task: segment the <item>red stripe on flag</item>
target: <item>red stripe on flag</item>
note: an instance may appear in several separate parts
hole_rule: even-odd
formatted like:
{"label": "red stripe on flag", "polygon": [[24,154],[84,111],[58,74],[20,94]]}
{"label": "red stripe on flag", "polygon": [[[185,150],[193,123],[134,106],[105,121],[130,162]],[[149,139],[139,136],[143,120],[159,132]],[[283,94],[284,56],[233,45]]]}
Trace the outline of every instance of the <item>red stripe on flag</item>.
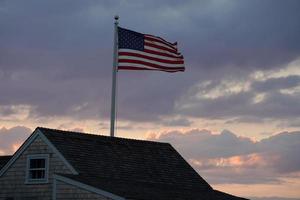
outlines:
{"label": "red stripe on flag", "polygon": [[119,65],[118,70],[157,70],[155,69],[151,69],[143,67],[139,67],[127,66],[120,66]]}
{"label": "red stripe on flag", "polygon": [[182,70],[168,70],[156,69],[152,69],[141,67],[124,66],[120,66],[119,65],[118,70],[141,70],[156,71],[161,71],[173,73],[173,72],[184,71],[184,69]]}

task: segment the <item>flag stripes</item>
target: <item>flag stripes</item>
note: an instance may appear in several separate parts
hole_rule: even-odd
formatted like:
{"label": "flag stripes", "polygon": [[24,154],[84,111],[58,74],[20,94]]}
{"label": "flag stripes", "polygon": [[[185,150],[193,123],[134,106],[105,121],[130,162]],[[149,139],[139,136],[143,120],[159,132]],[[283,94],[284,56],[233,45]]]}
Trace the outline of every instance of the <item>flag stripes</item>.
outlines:
{"label": "flag stripes", "polygon": [[168,42],[162,38],[151,35],[146,34],[142,34],[121,28],[118,29],[123,29],[119,33],[119,42],[121,42],[122,48],[119,48],[118,53],[118,70],[153,70],[169,72],[176,72],[185,70],[184,64],[184,60],[183,56],[179,53],[177,47],[177,43],[172,43]]}
{"label": "flag stripes", "polygon": [[173,44],[168,42],[165,40],[159,37],[154,36],[145,34],[144,36],[147,40],[152,41],[154,41],[162,43],[170,47],[170,48],[174,48],[172,49],[177,50],[177,42],[173,43]]}
{"label": "flag stripes", "polygon": [[166,58],[162,56],[159,56],[159,55],[155,57],[143,54],[136,53],[130,52],[119,52],[119,60],[122,59],[133,59],[135,57],[146,59],[159,62],[164,62],[170,64],[184,64],[183,60],[182,60],[175,58]]}
{"label": "flag stripes", "polygon": [[171,73],[181,71],[181,69],[170,69],[154,68],[148,68],[144,66],[136,66],[133,64],[130,66],[119,66],[119,70],[144,70],[159,71],[169,72]]}

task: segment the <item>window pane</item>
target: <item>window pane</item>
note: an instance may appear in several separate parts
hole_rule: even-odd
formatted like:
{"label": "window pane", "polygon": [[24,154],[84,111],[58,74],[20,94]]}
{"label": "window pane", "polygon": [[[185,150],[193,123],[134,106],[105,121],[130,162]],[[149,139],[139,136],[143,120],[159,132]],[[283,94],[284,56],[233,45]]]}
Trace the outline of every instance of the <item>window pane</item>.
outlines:
{"label": "window pane", "polygon": [[39,168],[45,168],[45,159],[30,159],[30,169]]}
{"label": "window pane", "polygon": [[29,178],[32,179],[44,179],[45,177],[45,170],[31,170],[29,174]]}

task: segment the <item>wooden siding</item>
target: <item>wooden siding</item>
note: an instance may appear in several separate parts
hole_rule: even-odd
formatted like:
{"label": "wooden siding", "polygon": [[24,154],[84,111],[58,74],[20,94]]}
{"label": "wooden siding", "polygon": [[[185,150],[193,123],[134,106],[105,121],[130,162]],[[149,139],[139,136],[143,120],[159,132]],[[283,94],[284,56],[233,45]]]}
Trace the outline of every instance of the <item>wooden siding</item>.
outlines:
{"label": "wooden siding", "polygon": [[85,190],[61,181],[57,181],[56,188],[57,193],[56,194],[57,200],[83,200],[81,199],[88,200],[92,199],[95,200],[111,200],[111,199],[95,193],[91,192]]}
{"label": "wooden siding", "polygon": [[[38,136],[24,152],[20,156],[0,178],[0,200],[4,200],[8,197],[13,197],[16,199],[27,198],[25,199],[52,200],[53,180],[53,174],[58,173],[71,174],[70,170],[65,165],[63,162],[42,139]],[[49,179],[48,183],[42,184],[25,184],[26,164],[27,160],[27,156],[34,154],[49,154]]]}

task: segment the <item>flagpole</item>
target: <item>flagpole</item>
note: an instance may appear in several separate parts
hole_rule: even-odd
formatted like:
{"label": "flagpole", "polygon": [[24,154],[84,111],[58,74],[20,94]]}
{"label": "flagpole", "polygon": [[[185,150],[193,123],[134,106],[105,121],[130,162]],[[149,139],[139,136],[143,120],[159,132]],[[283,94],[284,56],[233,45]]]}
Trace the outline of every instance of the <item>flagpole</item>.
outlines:
{"label": "flagpole", "polygon": [[114,46],[113,61],[112,80],[112,85],[111,104],[111,117],[110,132],[110,136],[113,137],[114,137],[115,133],[115,127],[116,109],[116,87],[117,75],[118,57],[118,22],[119,16],[117,15],[113,18],[115,19],[114,28]]}

